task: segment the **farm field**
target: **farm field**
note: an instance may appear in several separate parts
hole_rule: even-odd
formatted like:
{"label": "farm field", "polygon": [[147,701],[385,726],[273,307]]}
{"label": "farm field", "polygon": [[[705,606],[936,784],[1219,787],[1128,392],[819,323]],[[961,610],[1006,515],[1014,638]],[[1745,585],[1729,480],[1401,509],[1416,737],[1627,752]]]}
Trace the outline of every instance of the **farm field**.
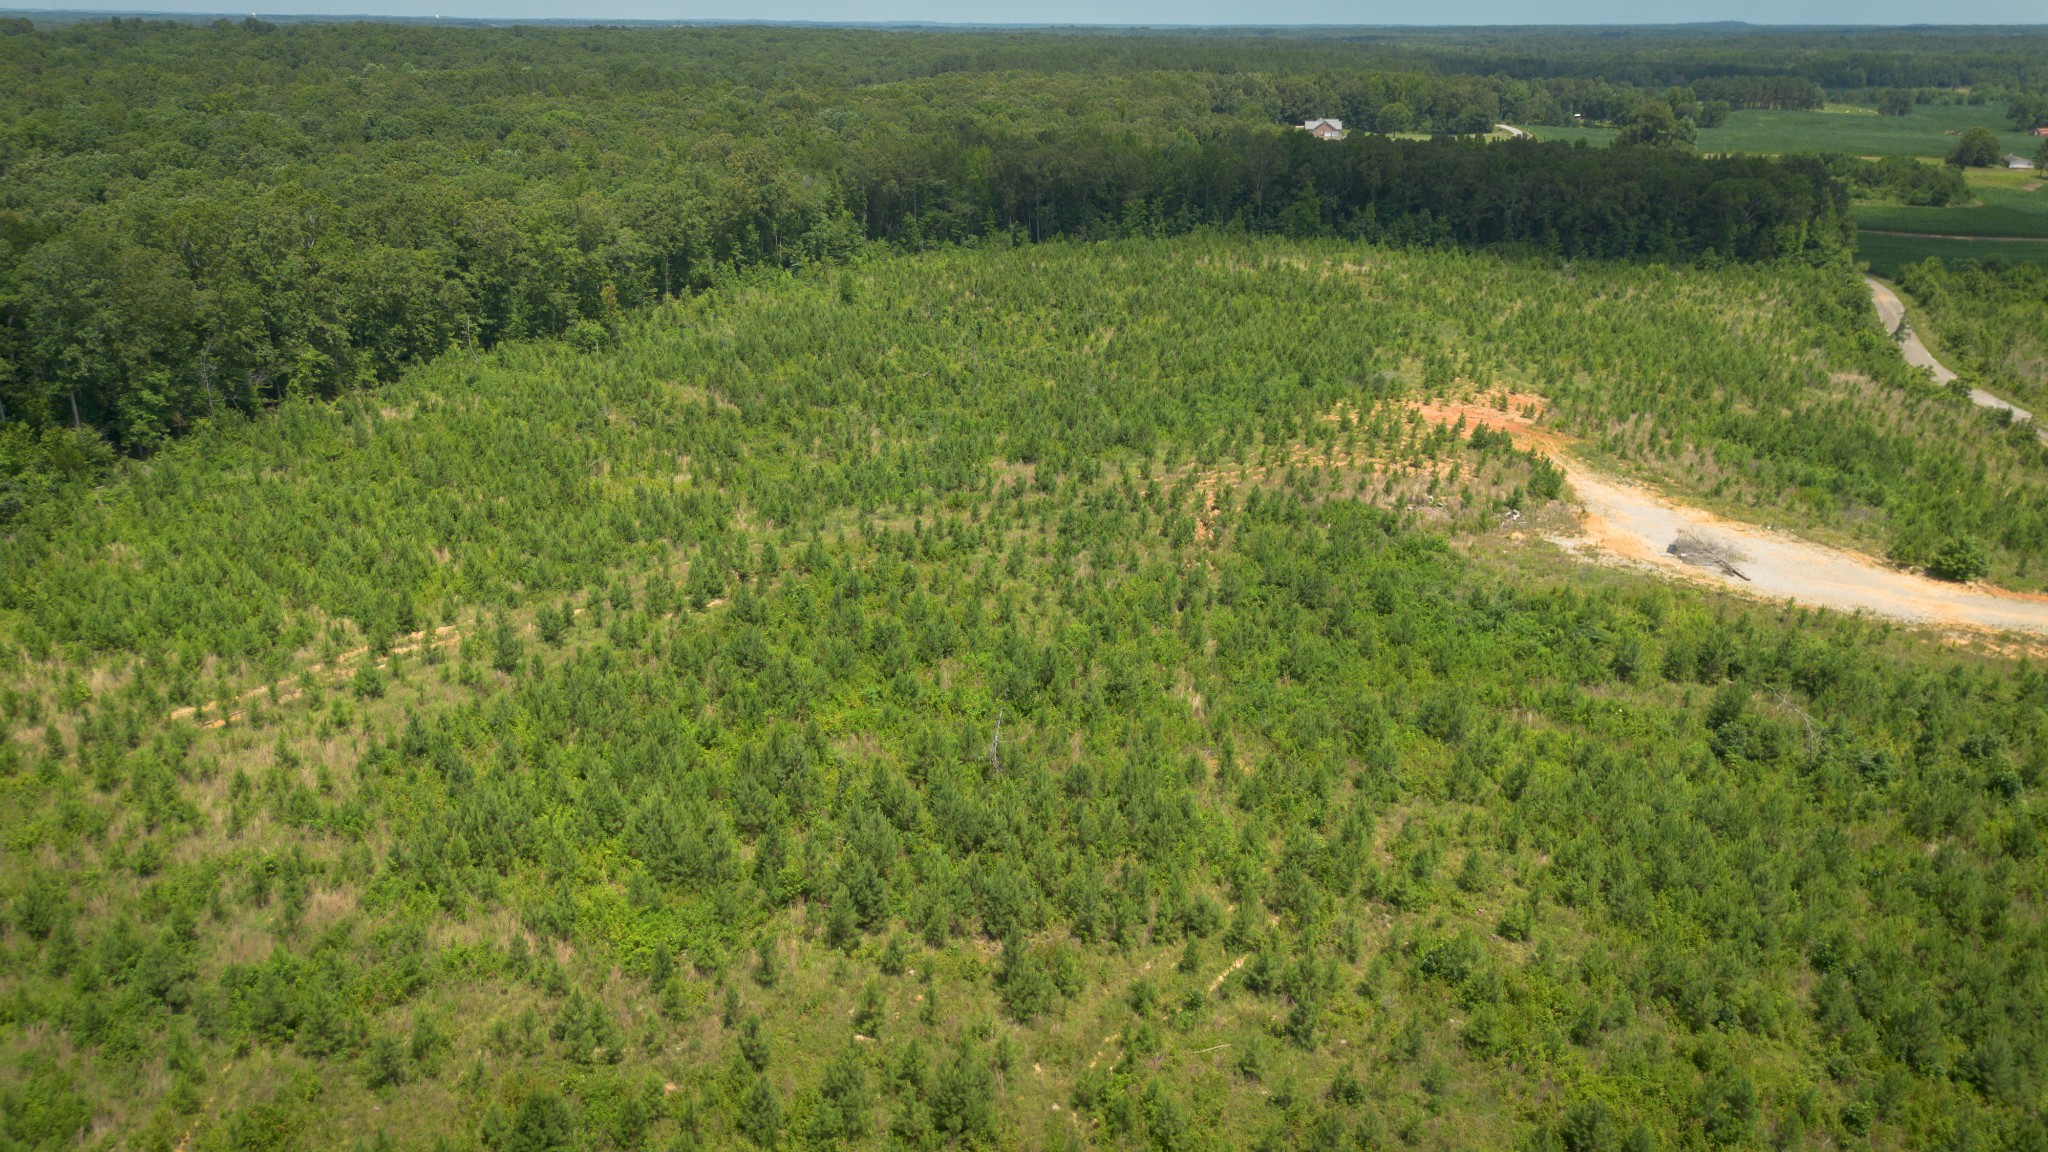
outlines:
{"label": "farm field", "polygon": [[[1990,243],[1957,237],[2019,237],[2048,241],[2048,196],[2039,173],[1975,169],[1966,173],[1976,204],[1932,208],[1863,201],[1851,205],[1851,216],[1859,226],[1858,253],[1879,274],[1888,275],[1902,265],[1930,257],[1952,260],[2048,261],[2048,243]],[[1958,108],[1917,107],[1913,116],[1901,118],[1838,112],[1776,113],[1748,110],[1731,113],[1729,127],[1698,132],[1700,150],[1783,152],[1806,150],[1850,151],[1866,155],[1940,156],[1954,141],[1940,142],[1923,129],[1968,117],[1927,115],[1916,127],[1899,128],[1930,112],[1954,113]],[[1542,139],[1585,140],[1597,146],[1612,144],[1617,130],[1605,128],[1537,128],[1532,130]],[[2006,146],[2031,156],[2038,144],[2009,131],[2000,138]],[[1962,109],[1979,115],[1972,123],[1987,123],[1980,109]],[[1876,232],[1911,232],[1919,235],[1881,235]]]}
{"label": "farm field", "polygon": [[[1698,130],[1697,143],[1701,151],[1776,154],[1799,152],[1840,152],[1854,155],[1938,158],[1946,155],[1964,130],[1979,125],[1993,130],[2005,150],[2031,157],[2040,141],[2010,128],[1999,105],[1922,105],[1905,117],[1879,116],[1873,111],[1785,111],[1742,109],[1731,112],[1724,127]],[[1570,141],[1584,138],[1595,145],[1611,143],[1617,130],[1603,127],[1580,128],[1539,126],[1529,129],[1541,138]]]}
{"label": "farm field", "polygon": [[1877,203],[1857,203],[1851,210],[1859,228],[1937,234],[2048,238],[2048,188],[2038,172],[1971,172],[1967,174],[1974,203],[1933,208]]}
{"label": "farm field", "polygon": [[1941,157],[1947,153],[1964,130],[1978,125],[1992,129],[2005,149],[2031,155],[2037,143],[2005,122],[2003,106],[1989,105],[1921,105],[1905,117],[1889,117],[1867,112],[1741,110],[1731,113],[1725,127],[1701,131],[1699,146],[1708,151],[1779,153],[1794,152],[1838,152],[1869,156]]}
{"label": "farm field", "polygon": [[1899,267],[1933,257],[1948,263],[1964,262],[2048,263],[2048,240],[2011,240],[1956,238],[1921,235],[1894,235],[1860,232],[1857,243],[1857,257],[1868,262],[1872,270],[1880,275],[1892,275]]}

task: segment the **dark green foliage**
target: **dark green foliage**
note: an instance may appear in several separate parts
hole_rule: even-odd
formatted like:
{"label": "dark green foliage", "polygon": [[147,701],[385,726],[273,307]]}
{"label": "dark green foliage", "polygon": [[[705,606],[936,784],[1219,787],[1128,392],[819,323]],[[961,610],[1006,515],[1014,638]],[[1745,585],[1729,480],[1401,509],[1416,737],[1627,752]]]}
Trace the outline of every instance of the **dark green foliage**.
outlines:
{"label": "dark green foliage", "polygon": [[404,1083],[406,1077],[405,1050],[402,1044],[395,1036],[379,1036],[372,1041],[365,1059],[364,1077],[368,1086],[374,1089],[395,1087]]}
{"label": "dark green foliage", "polygon": [[[966,238],[1148,236],[1211,225],[1303,236],[1331,232],[1429,244],[1514,244],[1574,254],[1767,258],[1839,242],[1840,199],[1817,166],[1642,156],[1522,142],[1507,148],[1355,135],[1330,147],[1286,126],[1308,115],[1342,115],[1386,129],[1485,134],[1502,118],[1563,124],[1574,109],[1607,119],[1673,107],[1629,85],[1577,76],[1510,80],[1490,58],[1469,75],[1439,73],[1435,45],[1253,44],[1267,71],[1248,71],[1242,51],[1172,36],[1076,44],[1032,34],[975,40],[842,31],[442,29],[295,25],[263,33],[221,24],[75,25],[1,38],[10,222],[0,240],[0,438],[0,518],[10,519],[105,472],[107,454],[94,429],[130,452],[306,397],[345,397],[448,350],[550,336],[586,353],[614,346],[630,309],[706,288],[736,268],[792,268],[855,256],[872,240],[913,248]],[[1702,98],[1743,107],[1792,107],[1810,79],[1718,76],[1725,64],[1671,63]],[[940,125],[920,110],[941,104],[966,118]],[[851,277],[836,282],[841,306],[860,300]],[[96,158],[136,156],[118,176]],[[1682,120],[1649,130],[1664,144]]]}
{"label": "dark green foliage", "polygon": [[994,1140],[996,1135],[995,1076],[985,1057],[966,1043],[961,1043],[949,1058],[940,1062],[930,1095],[929,1104],[933,1127],[943,1138],[977,1143]]}
{"label": "dark green foliage", "polygon": [[491,634],[491,658],[493,667],[498,671],[509,674],[517,671],[523,657],[524,649],[523,640],[515,623],[508,618],[500,616]]}
{"label": "dark green foliage", "polygon": [[1725,1146],[1742,1144],[1747,1141],[1756,1125],[1758,1110],[1757,1090],[1748,1076],[1731,1068],[1721,1068],[1710,1073],[1701,1088],[1697,1107],[1704,1132],[1710,1144]]}
{"label": "dark green foliage", "polygon": [[1808,110],[1821,108],[1826,98],[1822,85],[1811,79],[1792,75],[1718,75],[1694,80],[1689,87],[1693,95],[1703,101],[1720,101],[1732,108],[1757,108],[1783,110]]}
{"label": "dark green foliage", "polygon": [[1025,943],[1020,933],[1013,931],[1006,940],[995,975],[995,980],[1005,1005],[1013,1017],[1022,1022],[1028,1022],[1051,1009],[1058,991],[1043,957],[1034,953]]}
{"label": "dark green foliage", "polygon": [[580,988],[572,988],[550,1028],[550,1037],[560,1045],[564,1057],[577,1064],[617,1063],[622,1059],[624,1041],[616,1021],[600,1001],[584,996]]}
{"label": "dark green foliage", "polygon": [[1559,1140],[1565,1152],[1615,1152],[1619,1147],[1619,1140],[1611,1110],[1603,1100],[1591,1099],[1568,1108],[1559,1127]]}
{"label": "dark green foliage", "polygon": [[0,1138],[9,1147],[30,1149],[71,1147],[93,1118],[91,1103],[75,1091],[71,1077],[48,1052],[34,1051],[19,1054],[14,1077],[0,1082]]}
{"label": "dark green foliage", "polygon": [[1956,168],[1977,167],[1990,167],[1999,163],[2001,150],[1997,137],[1990,129],[1982,127],[1971,127],[1966,131],[1947,155],[1947,163]]}
{"label": "dark green foliage", "polygon": [[482,1143],[493,1152],[570,1152],[578,1144],[578,1124],[568,1104],[555,1092],[545,1089],[536,1089],[522,1097],[510,1117],[496,1110],[485,1120],[482,1132]]}
{"label": "dark green foliage", "polygon": [[772,1052],[771,1044],[764,1032],[760,1015],[751,1013],[740,1020],[736,1036],[736,1048],[748,1066],[757,1073],[765,1071],[770,1063]]}
{"label": "dark green foliage", "polygon": [[1620,132],[1616,138],[1616,146],[1674,149],[1689,149],[1695,142],[1695,124],[1676,116],[1671,105],[1663,101],[1653,100],[1642,104],[1623,119]]}
{"label": "dark green foliage", "polygon": [[774,1149],[780,1141],[782,1133],[782,1107],[780,1098],[766,1077],[757,1077],[741,1102],[738,1123],[739,1131],[757,1146],[766,1149]]}
{"label": "dark green foliage", "polygon": [[1823,158],[1830,172],[1845,182],[1853,193],[1860,198],[1884,200],[1904,205],[1934,207],[1969,203],[1971,192],[1960,170],[1953,165],[1930,165],[1908,157],[1896,156],[1873,159],[1830,153]]}
{"label": "dark green foliage", "polygon": [[431,1080],[439,1075],[442,1061],[451,1046],[450,1038],[437,1024],[433,1016],[424,1009],[415,1012],[408,1048],[408,1055],[419,1074]]}
{"label": "dark green foliage", "polygon": [[1930,572],[1943,579],[1960,582],[1965,582],[1982,577],[1989,571],[1989,562],[1982,546],[1967,537],[1955,537],[1944,543],[1935,553],[1928,566]]}
{"label": "dark green foliage", "polygon": [[879,982],[870,979],[863,987],[854,1012],[853,1025],[856,1033],[872,1038],[880,1035],[884,1017],[884,992]]}
{"label": "dark green foliage", "polygon": [[858,1142],[873,1129],[870,1113],[873,1103],[867,1070],[857,1051],[849,1049],[843,1052],[828,1065],[824,1073],[820,1093],[825,1105],[814,1116],[810,1133],[812,1139],[825,1140],[837,1138]]}
{"label": "dark green foliage", "polygon": [[908,965],[908,937],[903,932],[891,932],[877,966],[884,975],[893,976],[901,975]]}

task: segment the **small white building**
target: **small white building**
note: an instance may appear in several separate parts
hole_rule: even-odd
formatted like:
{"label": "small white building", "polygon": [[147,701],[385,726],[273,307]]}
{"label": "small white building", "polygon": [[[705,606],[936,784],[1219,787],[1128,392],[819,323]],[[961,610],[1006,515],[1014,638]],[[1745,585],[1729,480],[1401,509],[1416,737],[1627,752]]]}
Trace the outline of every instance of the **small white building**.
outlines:
{"label": "small white building", "polygon": [[2004,166],[2012,170],[2030,170],[2036,167],[2034,162],[2016,154],[2008,153],[2003,158]]}
{"label": "small white building", "polygon": [[1333,118],[1319,118],[1306,121],[1300,127],[1318,139],[1329,140],[1342,140],[1345,135],[1342,120]]}

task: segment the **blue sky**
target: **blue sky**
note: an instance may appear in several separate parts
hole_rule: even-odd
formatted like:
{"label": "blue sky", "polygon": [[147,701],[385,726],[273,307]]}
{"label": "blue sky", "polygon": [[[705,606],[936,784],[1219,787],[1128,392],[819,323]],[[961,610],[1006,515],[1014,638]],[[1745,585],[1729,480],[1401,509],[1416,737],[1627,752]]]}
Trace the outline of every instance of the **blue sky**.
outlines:
{"label": "blue sky", "polygon": [[[1375,25],[1665,23],[1731,20],[1776,24],[1895,24],[1967,21],[1980,24],[2048,23],[2048,4],[2041,0],[1760,0],[1272,0],[979,0],[967,3],[952,0],[421,0],[240,0],[261,12],[283,14],[350,14],[501,18],[792,20],[838,22],[929,21],[947,23],[1214,24],[1371,24]],[[0,0],[0,9],[53,9],[221,13],[232,0],[47,0],[23,4]]]}

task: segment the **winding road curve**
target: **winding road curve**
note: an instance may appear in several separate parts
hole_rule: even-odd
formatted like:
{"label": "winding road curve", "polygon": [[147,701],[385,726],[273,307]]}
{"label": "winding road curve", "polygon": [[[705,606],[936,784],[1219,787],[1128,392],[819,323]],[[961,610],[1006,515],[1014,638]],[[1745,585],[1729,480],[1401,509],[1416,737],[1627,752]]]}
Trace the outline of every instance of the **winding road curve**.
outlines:
{"label": "winding road curve", "polygon": [[[1905,305],[1892,288],[1874,277],[1865,276],[1882,323],[1887,332],[1896,335],[1905,320]],[[1946,385],[1958,378],[1955,373],[1935,359],[1915,332],[1908,328],[1901,344],[1902,353],[1909,364],[1929,369],[1937,385]],[[2032,413],[1980,388],[1970,389],[1970,399],[1978,405],[1989,409],[2010,411],[2015,420],[2032,420]],[[2043,440],[2048,440],[2048,429],[2041,433]]]}

